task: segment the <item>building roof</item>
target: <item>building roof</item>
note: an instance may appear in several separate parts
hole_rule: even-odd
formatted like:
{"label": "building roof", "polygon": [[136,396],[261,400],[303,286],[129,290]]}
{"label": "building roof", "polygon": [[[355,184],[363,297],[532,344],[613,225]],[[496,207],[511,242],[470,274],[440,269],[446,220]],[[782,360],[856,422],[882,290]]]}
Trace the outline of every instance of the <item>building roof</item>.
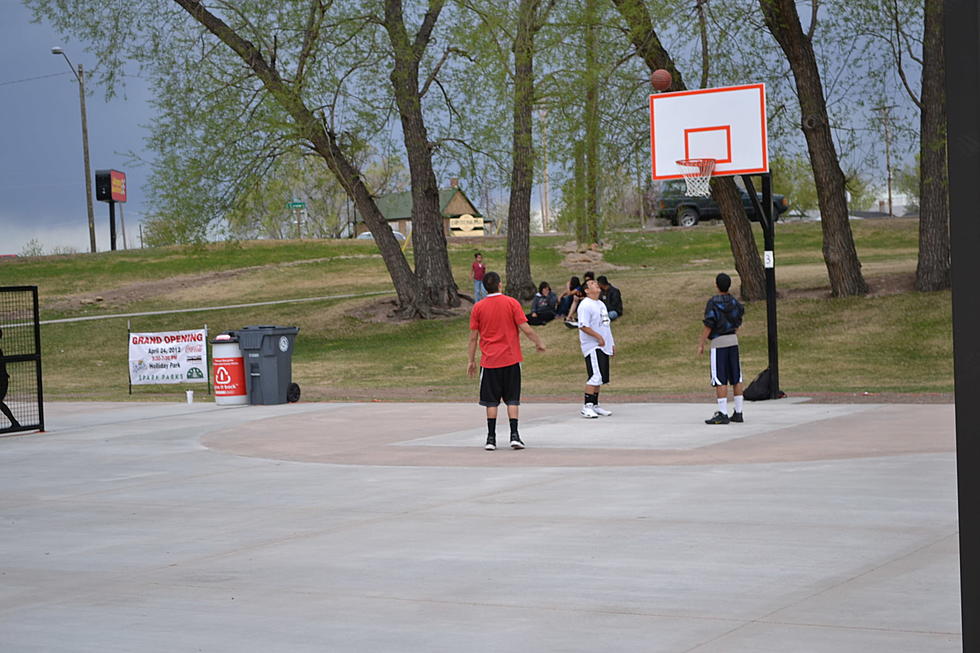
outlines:
{"label": "building roof", "polygon": [[[439,190],[439,204],[442,217],[447,218],[458,217],[467,213],[476,217],[484,217],[469,200],[460,188],[450,188]],[[381,196],[376,199],[377,206],[387,221],[410,219],[411,215],[412,203],[411,191],[398,192]]]}

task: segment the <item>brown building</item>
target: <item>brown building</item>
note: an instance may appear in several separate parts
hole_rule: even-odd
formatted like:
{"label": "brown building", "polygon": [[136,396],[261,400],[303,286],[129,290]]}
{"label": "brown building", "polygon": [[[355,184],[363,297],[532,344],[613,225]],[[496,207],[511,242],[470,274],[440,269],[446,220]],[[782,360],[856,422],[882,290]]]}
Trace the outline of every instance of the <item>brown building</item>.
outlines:
{"label": "brown building", "polygon": [[[450,188],[439,190],[439,204],[444,226],[444,232],[447,237],[478,237],[492,233],[493,221],[483,217],[453,179]],[[381,196],[376,199],[377,207],[388,222],[392,229],[406,236],[410,236],[412,201],[410,190]],[[355,227],[355,237],[369,230],[359,215]]]}

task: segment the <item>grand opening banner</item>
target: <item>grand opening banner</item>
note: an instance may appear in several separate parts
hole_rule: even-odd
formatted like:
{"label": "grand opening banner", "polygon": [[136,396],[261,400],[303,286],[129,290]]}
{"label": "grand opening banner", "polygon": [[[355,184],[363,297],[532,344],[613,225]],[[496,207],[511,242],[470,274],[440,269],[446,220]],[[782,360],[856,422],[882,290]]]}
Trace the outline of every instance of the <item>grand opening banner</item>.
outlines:
{"label": "grand opening banner", "polygon": [[130,377],[132,385],[153,384],[205,383],[208,381],[206,353],[207,329],[168,332],[150,333],[129,333],[129,363]]}

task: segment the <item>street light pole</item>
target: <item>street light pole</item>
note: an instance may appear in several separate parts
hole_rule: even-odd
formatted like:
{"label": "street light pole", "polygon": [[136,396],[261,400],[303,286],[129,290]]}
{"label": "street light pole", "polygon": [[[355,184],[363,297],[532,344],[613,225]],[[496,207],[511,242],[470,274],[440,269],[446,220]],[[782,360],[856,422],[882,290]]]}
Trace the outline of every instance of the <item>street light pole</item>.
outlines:
{"label": "street light pole", "polygon": [[90,242],[90,250],[93,254],[97,251],[96,242],[91,171],[85,98],[84,69],[81,63],[76,70],[61,47],[53,47],[50,52],[54,55],[60,55],[64,57],[79,83],[79,92],[81,119],[82,137],[87,213]]}

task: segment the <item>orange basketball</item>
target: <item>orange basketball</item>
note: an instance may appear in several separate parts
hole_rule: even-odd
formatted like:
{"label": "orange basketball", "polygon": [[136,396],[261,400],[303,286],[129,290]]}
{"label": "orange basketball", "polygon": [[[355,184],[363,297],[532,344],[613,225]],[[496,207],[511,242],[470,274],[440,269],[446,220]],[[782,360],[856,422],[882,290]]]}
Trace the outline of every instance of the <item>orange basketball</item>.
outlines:
{"label": "orange basketball", "polygon": [[652,72],[650,77],[652,86],[659,91],[666,91],[672,86],[672,76],[667,70],[659,69]]}

